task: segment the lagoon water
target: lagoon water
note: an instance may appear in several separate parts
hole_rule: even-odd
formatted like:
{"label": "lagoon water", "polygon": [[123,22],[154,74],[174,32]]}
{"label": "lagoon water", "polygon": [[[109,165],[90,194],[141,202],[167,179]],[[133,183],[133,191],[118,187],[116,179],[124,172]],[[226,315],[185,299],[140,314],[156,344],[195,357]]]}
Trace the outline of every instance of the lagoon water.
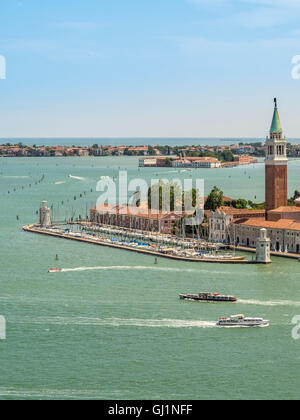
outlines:
{"label": "lagoon water", "polygon": [[[0,315],[5,316],[7,323],[7,339],[0,342],[0,399],[236,399],[299,399],[300,343],[292,338],[292,318],[300,313],[300,264],[296,261],[276,257],[270,266],[241,266],[190,263],[160,259],[155,266],[154,258],[129,252],[24,233],[21,227],[38,219],[36,213],[42,200],[54,205],[56,220],[68,215],[85,215],[86,209],[93,205],[99,193],[95,192],[96,182],[103,176],[118,176],[119,168],[128,170],[129,179],[136,178],[194,177],[204,178],[206,193],[216,184],[223,189],[226,195],[260,201],[264,199],[264,163],[239,168],[210,170],[196,169],[191,172],[171,173],[172,170],[157,168],[137,170],[138,158],[109,157],[105,158],[24,158],[0,159],[0,235],[1,257],[0,286]],[[254,328],[220,329],[214,326],[218,317],[244,312],[248,316],[260,316],[270,320],[270,328]],[[241,300],[236,304],[204,304],[178,300],[179,292],[213,291],[232,294]],[[299,188],[300,161],[289,162],[289,194]],[[62,273],[48,274],[47,270],[54,266],[66,269]],[[59,261],[55,261],[55,254],[59,254]]]}

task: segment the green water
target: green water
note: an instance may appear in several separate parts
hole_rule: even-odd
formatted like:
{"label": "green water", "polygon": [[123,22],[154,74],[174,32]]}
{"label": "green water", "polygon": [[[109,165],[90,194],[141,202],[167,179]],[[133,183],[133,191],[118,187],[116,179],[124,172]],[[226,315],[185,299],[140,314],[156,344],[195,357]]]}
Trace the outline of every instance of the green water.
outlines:
{"label": "green water", "polygon": [[[188,263],[161,259],[156,266],[153,258],[129,252],[24,233],[21,229],[22,225],[35,221],[37,217],[35,213],[44,198],[55,205],[57,217],[65,213],[85,214],[87,201],[89,206],[96,200],[95,185],[102,175],[117,176],[119,167],[128,169],[130,179],[139,175],[149,179],[157,173],[161,178],[172,171],[165,169],[151,169],[137,170],[137,158],[90,158],[0,159],[0,193],[1,201],[0,224],[1,267],[0,276],[0,314],[7,318],[7,340],[0,342],[0,399],[73,399],[77,398],[98,399],[215,399],[220,398],[259,399],[264,398],[297,399],[300,395],[299,386],[300,342],[292,339],[292,318],[300,313],[300,263],[275,257],[271,266],[242,266]],[[264,195],[264,179],[263,164],[222,170],[194,170],[191,175],[205,178],[207,193],[214,184],[223,188],[226,195],[261,200]],[[219,329],[213,325],[219,317],[237,313],[263,317],[271,321],[269,328],[245,329]],[[236,304],[208,304],[180,301],[177,295],[182,292],[196,292],[205,290],[233,294],[242,300]],[[292,161],[289,170],[289,192],[296,190],[300,161]],[[48,268],[55,266],[76,270],[55,274],[47,274]],[[94,270],[77,270],[81,267],[99,267]],[[191,176],[189,172],[173,175]],[[45,174],[44,182],[35,184]],[[70,174],[82,179],[66,178]],[[55,261],[55,254],[59,254],[59,262]]]}

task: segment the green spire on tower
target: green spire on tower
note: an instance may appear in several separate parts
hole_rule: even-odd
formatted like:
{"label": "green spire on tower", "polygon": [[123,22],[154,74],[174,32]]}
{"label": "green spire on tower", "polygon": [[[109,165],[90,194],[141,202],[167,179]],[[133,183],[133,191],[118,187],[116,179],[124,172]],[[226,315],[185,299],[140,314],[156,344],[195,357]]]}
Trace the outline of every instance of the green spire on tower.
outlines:
{"label": "green spire on tower", "polygon": [[272,123],[270,131],[272,133],[282,133],[282,129],[280,120],[277,105],[277,100],[275,97],[274,101],[275,105],[273,117]]}

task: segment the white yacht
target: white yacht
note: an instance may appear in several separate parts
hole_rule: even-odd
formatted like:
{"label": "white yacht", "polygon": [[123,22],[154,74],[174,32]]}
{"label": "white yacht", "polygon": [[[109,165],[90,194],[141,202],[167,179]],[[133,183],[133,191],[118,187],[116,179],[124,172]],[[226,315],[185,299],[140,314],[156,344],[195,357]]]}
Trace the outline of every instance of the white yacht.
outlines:
{"label": "white yacht", "polygon": [[269,325],[269,321],[262,318],[255,318],[245,317],[245,315],[241,314],[237,315],[234,315],[230,317],[228,317],[220,318],[218,322],[217,323],[218,326],[239,327],[250,327],[267,326]]}

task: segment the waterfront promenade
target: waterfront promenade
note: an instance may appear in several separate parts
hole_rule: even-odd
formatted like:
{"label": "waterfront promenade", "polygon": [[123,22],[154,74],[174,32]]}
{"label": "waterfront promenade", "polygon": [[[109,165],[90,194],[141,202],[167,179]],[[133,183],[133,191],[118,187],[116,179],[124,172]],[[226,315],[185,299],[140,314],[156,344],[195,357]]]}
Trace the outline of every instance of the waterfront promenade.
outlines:
{"label": "waterfront promenade", "polygon": [[[288,258],[292,259],[296,259],[300,261],[300,254],[291,253],[287,253],[276,251],[272,251],[271,249],[270,253],[272,256]],[[243,252],[256,253],[256,250],[257,249],[244,246],[236,246],[230,245],[229,247],[230,249],[239,251]]]}

